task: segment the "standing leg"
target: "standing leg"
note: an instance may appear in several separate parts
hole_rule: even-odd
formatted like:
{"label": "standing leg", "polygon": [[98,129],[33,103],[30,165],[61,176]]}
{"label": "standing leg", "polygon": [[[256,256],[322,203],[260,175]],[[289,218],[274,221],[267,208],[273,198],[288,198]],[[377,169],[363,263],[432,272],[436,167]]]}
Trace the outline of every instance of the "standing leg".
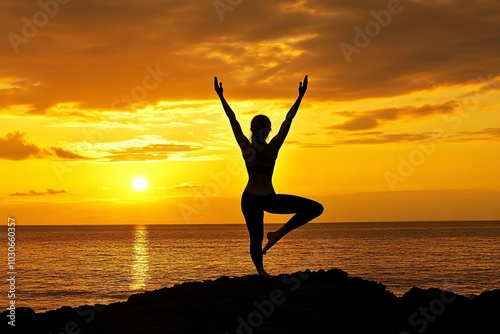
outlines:
{"label": "standing leg", "polygon": [[264,230],[264,225],[263,221],[264,213],[256,195],[245,193],[242,194],[241,207],[246,223],[250,238],[250,252],[251,258],[257,270],[260,275],[268,275],[263,268],[263,259],[262,246]]}
{"label": "standing leg", "polygon": [[278,241],[285,235],[292,230],[297,228],[307,223],[320,215],[324,209],[320,203],[306,198],[292,195],[275,195],[267,201],[264,210],[271,213],[282,214],[288,214],[295,213],[288,222],[283,225],[280,229],[274,232],[267,233],[268,241],[263,250],[264,254]]}

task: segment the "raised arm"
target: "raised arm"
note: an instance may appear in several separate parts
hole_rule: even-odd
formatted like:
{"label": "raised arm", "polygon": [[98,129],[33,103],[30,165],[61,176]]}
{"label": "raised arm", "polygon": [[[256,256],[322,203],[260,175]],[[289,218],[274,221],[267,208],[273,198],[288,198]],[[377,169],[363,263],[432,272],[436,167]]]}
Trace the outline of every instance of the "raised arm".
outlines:
{"label": "raised arm", "polygon": [[237,142],[242,149],[248,144],[250,143],[248,139],[244,134],[234,112],[229,105],[223,95],[223,91],[222,82],[219,83],[217,77],[214,77],[214,88],[221,101],[223,107],[226,114],[229,119],[232,130]]}
{"label": "raised arm", "polygon": [[289,131],[292,121],[296,114],[300,106],[300,104],[304,96],[307,89],[308,83],[308,76],[306,75],[303,82],[299,82],[298,94],[299,92],[297,99],[288,112],[281,126],[279,131],[276,135],[270,142],[270,145],[279,150],[283,143]]}

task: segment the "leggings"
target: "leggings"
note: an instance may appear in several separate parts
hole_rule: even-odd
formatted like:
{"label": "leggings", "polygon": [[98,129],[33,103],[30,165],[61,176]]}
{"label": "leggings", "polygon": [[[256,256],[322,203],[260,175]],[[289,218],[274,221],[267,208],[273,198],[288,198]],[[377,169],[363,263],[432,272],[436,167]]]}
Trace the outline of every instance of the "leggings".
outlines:
{"label": "leggings", "polygon": [[264,234],[264,211],[275,214],[295,214],[284,226],[290,231],[303,225],[320,215],[323,211],[323,206],[318,202],[298,196],[281,194],[273,194],[262,196],[251,194],[244,191],[241,200],[241,206],[242,212],[245,218],[250,237],[250,254],[253,262],[257,269],[263,267],[263,260],[262,245]]}

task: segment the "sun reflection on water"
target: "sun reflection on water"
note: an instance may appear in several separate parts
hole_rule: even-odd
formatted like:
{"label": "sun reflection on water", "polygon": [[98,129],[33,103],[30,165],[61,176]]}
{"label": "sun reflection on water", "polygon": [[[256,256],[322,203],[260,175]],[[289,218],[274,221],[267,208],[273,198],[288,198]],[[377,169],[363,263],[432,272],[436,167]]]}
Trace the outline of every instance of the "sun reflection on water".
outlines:
{"label": "sun reflection on water", "polygon": [[148,242],[147,237],[148,231],[146,226],[135,226],[134,239],[132,268],[132,280],[130,286],[131,290],[138,290],[143,289],[146,287],[149,277],[149,259]]}

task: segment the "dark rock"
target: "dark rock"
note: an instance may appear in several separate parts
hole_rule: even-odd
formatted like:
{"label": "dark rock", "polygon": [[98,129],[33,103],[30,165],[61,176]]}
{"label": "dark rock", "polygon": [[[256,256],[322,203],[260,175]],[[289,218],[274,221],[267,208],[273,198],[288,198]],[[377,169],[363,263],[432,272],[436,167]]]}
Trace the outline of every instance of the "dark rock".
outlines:
{"label": "dark rock", "polygon": [[[265,277],[254,275],[230,278],[226,276],[202,282],[190,282],[131,296],[127,301],[105,305],[83,306],[76,308],[65,307],[43,313],[36,313],[27,308],[16,308],[16,331],[4,321],[0,327],[2,333],[90,333],[94,334],[105,333],[274,333],[397,333],[494,333],[500,332],[498,317],[500,313],[500,290],[487,291],[472,299],[438,289],[422,289],[415,287],[399,298],[392,293],[382,284],[350,276],[340,269],[314,272],[306,271],[288,275]],[[3,320],[9,314],[6,310],[2,315]]]}

